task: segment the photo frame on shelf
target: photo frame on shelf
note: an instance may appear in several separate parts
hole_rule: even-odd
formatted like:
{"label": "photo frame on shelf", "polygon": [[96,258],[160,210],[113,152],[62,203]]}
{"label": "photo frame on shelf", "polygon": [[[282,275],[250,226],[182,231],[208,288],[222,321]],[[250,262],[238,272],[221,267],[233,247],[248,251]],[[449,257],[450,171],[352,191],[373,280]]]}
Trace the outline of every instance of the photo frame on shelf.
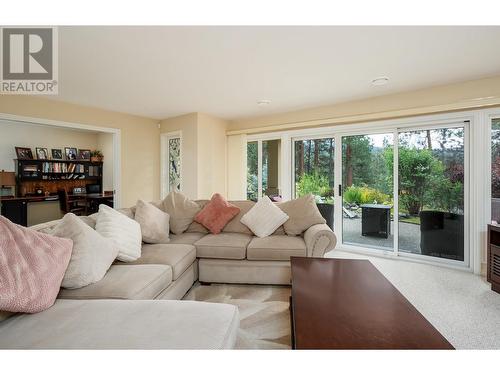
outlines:
{"label": "photo frame on shelf", "polygon": [[21,160],[33,160],[33,156],[31,148],[21,147],[16,147],[18,146],[15,147],[17,158]]}
{"label": "photo frame on shelf", "polygon": [[42,148],[36,147],[36,151],[37,159],[40,160],[48,160],[49,158],[48,149],[46,148]]}
{"label": "photo frame on shelf", "polygon": [[79,149],[78,152],[78,160],[89,161],[90,161],[91,156],[91,152],[90,149]]}
{"label": "photo frame on shelf", "polygon": [[66,160],[77,160],[77,149],[73,147],[65,147],[65,154]]}
{"label": "photo frame on shelf", "polygon": [[62,160],[63,158],[63,153],[62,149],[51,149],[51,153],[53,161],[54,160]]}

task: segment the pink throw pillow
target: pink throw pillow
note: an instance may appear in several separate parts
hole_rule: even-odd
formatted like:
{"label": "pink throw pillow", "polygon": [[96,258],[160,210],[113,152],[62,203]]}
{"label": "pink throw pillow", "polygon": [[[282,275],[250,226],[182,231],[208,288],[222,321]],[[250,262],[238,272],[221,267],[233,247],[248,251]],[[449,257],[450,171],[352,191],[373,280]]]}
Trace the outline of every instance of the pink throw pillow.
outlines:
{"label": "pink throw pillow", "polygon": [[73,244],[72,240],[56,237],[14,224],[4,217],[0,215],[0,310],[14,312],[36,313],[45,310],[54,304],[63,278],[71,256]]}
{"label": "pink throw pillow", "polygon": [[216,193],[200,212],[195,216],[194,220],[209,229],[212,234],[219,234],[227,223],[240,212],[241,209],[227,202],[220,194]]}

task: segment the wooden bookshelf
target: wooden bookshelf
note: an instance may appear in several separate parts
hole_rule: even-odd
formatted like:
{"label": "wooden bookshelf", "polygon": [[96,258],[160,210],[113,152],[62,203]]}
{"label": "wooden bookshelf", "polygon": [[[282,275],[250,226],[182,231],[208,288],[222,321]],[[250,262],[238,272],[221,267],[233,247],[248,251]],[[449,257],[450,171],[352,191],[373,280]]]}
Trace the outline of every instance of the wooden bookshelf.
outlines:
{"label": "wooden bookshelf", "polygon": [[18,194],[20,196],[33,194],[37,188],[42,188],[44,192],[48,191],[51,194],[56,194],[58,189],[63,188],[67,190],[70,194],[74,187],[84,187],[88,184],[99,184],[102,191],[102,181],[103,163],[78,160],[27,160],[15,159]]}

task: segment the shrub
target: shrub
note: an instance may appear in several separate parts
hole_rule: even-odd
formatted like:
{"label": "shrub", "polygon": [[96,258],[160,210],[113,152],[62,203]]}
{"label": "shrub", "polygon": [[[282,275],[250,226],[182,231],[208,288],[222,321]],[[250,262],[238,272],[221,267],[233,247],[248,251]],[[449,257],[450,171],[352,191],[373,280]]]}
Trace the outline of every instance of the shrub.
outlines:
{"label": "shrub", "polygon": [[312,174],[306,174],[302,175],[296,185],[298,198],[299,197],[309,194],[312,194],[316,196],[325,197],[330,196],[331,192],[328,177],[324,175],[319,175],[317,172]]}
{"label": "shrub", "polygon": [[343,194],[343,198],[345,202],[353,204],[372,204],[376,203],[381,204],[390,202],[390,196],[379,191],[375,189],[365,186],[359,187],[352,185],[345,190]]}

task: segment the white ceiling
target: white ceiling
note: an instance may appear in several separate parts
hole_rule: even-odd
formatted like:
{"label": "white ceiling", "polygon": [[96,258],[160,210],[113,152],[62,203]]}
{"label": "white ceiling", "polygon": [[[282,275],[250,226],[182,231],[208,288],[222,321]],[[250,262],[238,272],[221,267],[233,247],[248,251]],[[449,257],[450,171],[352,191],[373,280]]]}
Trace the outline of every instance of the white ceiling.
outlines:
{"label": "white ceiling", "polygon": [[[228,119],[235,119],[293,110],[462,81],[500,74],[500,27],[59,27],[59,96],[53,99],[161,119],[196,111],[204,112]],[[389,76],[389,85],[378,87],[371,86],[371,80],[378,76]],[[264,108],[255,103],[262,98],[273,102]]]}

